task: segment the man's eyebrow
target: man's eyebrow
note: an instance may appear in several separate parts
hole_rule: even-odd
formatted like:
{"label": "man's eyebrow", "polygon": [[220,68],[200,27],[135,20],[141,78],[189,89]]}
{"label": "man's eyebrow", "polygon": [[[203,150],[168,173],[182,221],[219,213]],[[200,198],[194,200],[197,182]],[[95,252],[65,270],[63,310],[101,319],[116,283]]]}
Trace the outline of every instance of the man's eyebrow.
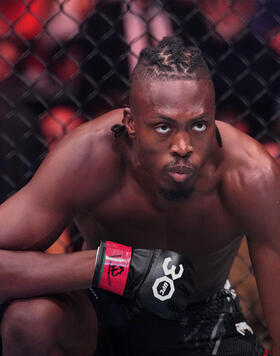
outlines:
{"label": "man's eyebrow", "polygon": [[[177,121],[177,120],[171,118],[167,116],[160,114],[158,114],[157,117],[158,118],[165,120],[171,123],[173,123]],[[194,122],[198,120],[200,120],[204,118],[205,118],[205,113],[204,113],[200,115],[191,119],[192,122]]]}
{"label": "man's eyebrow", "polygon": [[206,113],[204,113],[196,117],[192,118],[193,123],[194,122],[202,119],[206,119],[204,118],[207,117]]}
{"label": "man's eyebrow", "polygon": [[171,123],[173,123],[177,121],[167,116],[160,114],[158,114],[157,117],[158,118],[162,119]]}

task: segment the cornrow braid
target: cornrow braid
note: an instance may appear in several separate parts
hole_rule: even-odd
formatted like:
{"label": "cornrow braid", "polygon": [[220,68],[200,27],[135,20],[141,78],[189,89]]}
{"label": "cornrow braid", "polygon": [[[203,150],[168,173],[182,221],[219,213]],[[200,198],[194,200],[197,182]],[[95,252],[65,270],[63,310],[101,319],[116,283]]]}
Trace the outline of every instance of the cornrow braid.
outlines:
{"label": "cornrow braid", "polygon": [[186,79],[197,79],[201,77],[206,77],[210,79],[211,77],[209,69],[203,58],[200,50],[196,47],[186,47],[181,39],[177,37],[166,37],[154,48],[146,48],[141,51],[137,64],[132,75],[132,79],[139,75],[143,78],[149,78],[155,80]]}

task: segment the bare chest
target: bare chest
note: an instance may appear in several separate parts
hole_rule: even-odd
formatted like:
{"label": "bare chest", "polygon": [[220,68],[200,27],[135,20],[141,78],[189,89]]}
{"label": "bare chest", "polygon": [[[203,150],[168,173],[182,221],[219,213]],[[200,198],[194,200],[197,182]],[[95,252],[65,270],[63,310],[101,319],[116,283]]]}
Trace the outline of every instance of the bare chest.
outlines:
{"label": "bare chest", "polygon": [[121,194],[117,194],[102,202],[88,214],[79,216],[77,220],[78,225],[88,244],[88,248],[95,248],[100,239],[112,240],[117,242],[135,247],[150,248],[160,248],[176,250],[189,255],[203,255],[219,250],[228,244],[240,233],[224,207],[217,192],[213,192],[197,198],[192,198],[182,203],[174,203],[165,209],[161,209],[155,206],[142,195],[136,194],[132,194],[124,190]]}

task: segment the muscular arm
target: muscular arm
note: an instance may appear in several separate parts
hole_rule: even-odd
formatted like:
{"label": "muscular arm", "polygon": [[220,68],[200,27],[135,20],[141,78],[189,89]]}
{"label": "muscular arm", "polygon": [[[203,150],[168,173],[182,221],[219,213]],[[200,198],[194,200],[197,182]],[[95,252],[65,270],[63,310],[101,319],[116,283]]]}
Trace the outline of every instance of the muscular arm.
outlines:
{"label": "muscular arm", "polygon": [[0,304],[10,299],[23,298],[42,295],[53,294],[89,288],[92,286],[92,280],[95,267],[96,250],[76,252],[70,254],[52,255],[41,252],[0,250]]}
{"label": "muscular arm", "polygon": [[237,170],[230,174],[229,181],[227,182],[230,205],[230,211],[242,228],[247,237],[249,249],[264,312],[268,325],[273,344],[272,356],[280,356],[280,310],[279,306],[280,294],[280,170],[278,164],[267,157],[260,155],[257,164],[253,163],[253,170],[250,162],[246,170]]}
{"label": "muscular arm", "polygon": [[[51,245],[67,225],[78,212],[101,199],[106,187],[110,190],[110,184],[104,177],[112,177],[112,172],[108,172],[111,168],[109,159],[104,160],[101,153],[98,159],[93,159],[95,153],[94,144],[87,134],[80,135],[79,132],[68,135],[45,160],[32,180],[20,191],[0,206],[0,302],[13,298],[33,296],[48,293],[54,293],[90,287],[94,269],[95,251],[85,251],[71,254],[51,256],[41,252]],[[98,179],[100,172],[104,174],[102,181]]]}
{"label": "muscular arm", "polygon": [[23,188],[0,206],[0,248],[23,250],[34,249],[43,250],[49,246],[58,236],[73,217],[75,213],[77,202],[75,191],[79,189],[79,185],[75,176],[75,171],[79,170],[84,170],[84,158],[75,153],[75,149],[72,145],[72,139],[66,138],[54,151],[50,153],[40,167],[31,181]]}
{"label": "muscular arm", "polygon": [[251,209],[250,217],[248,217],[247,237],[249,250],[256,277],[262,304],[272,340],[273,349],[271,353],[275,356],[280,356],[280,310],[279,306],[280,294],[280,171],[278,166],[272,177],[264,185],[260,199],[255,206],[253,205]]}

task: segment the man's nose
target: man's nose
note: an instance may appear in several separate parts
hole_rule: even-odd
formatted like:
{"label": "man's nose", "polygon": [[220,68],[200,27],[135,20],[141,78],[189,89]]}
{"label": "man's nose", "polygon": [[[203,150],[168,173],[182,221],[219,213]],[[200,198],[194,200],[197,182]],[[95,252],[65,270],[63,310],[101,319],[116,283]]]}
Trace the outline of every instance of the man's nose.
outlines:
{"label": "man's nose", "polygon": [[193,151],[192,143],[191,142],[190,135],[186,132],[182,133],[177,133],[174,137],[171,148],[171,152],[173,155],[177,155],[181,157],[189,156]]}

